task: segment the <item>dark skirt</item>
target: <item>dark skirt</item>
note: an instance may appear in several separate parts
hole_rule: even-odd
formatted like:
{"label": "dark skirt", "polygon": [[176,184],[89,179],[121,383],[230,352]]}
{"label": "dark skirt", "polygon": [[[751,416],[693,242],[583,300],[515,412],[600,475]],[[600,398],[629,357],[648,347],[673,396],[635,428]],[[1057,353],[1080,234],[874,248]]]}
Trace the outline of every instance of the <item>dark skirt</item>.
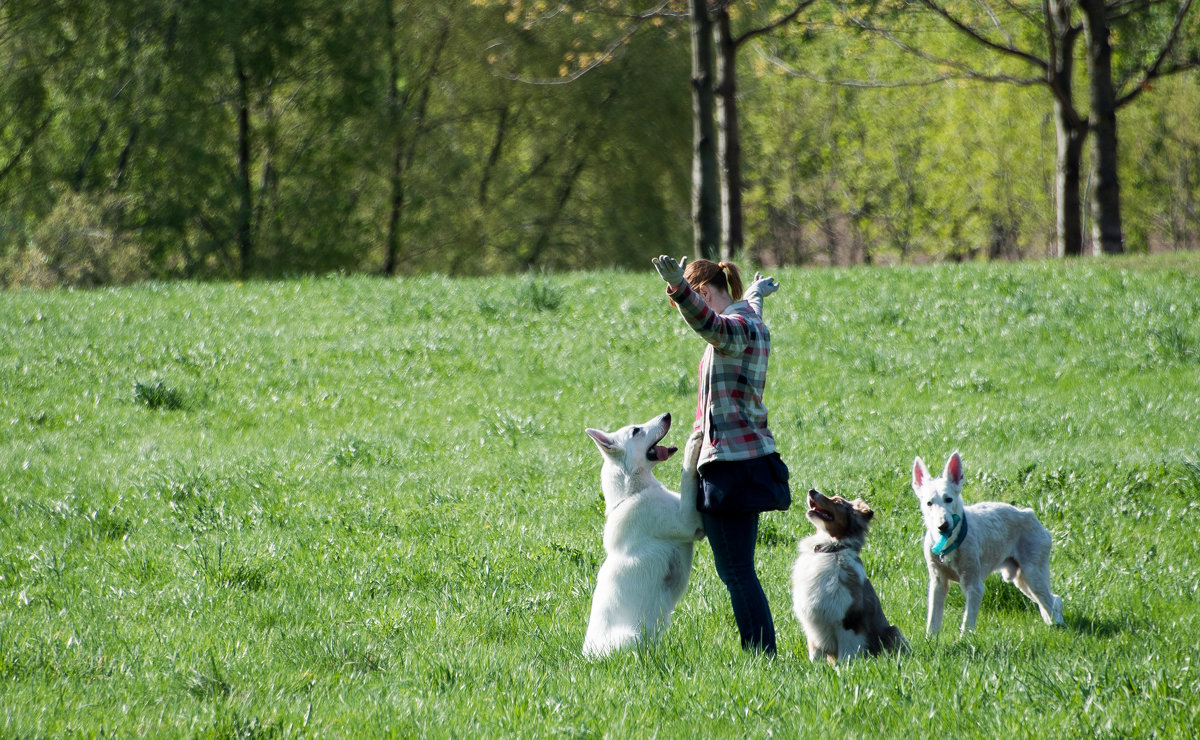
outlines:
{"label": "dark skirt", "polygon": [[727,461],[713,461],[705,464],[699,469],[701,480],[701,494],[697,502],[697,510],[708,513],[748,513],[788,509],[791,503],[788,468],[777,452],[764,456],[747,460]]}

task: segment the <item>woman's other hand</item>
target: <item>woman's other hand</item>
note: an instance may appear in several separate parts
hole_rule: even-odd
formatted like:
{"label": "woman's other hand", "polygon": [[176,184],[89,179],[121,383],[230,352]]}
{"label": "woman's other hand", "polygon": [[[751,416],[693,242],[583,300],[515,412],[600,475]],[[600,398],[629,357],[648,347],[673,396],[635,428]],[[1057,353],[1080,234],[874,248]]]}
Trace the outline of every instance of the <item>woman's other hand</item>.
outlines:
{"label": "woman's other hand", "polygon": [[683,257],[678,264],[673,257],[662,255],[651,260],[662,279],[669,284],[673,286],[680,284],[684,281],[684,270],[687,264],[687,256]]}

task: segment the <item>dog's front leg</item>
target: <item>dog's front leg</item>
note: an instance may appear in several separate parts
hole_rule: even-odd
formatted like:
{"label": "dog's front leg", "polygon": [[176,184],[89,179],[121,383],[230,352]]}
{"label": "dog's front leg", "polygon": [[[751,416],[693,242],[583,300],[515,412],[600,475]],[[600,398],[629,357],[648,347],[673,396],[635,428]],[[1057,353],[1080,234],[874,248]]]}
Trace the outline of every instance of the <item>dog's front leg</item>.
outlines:
{"label": "dog's front leg", "polygon": [[816,646],[814,642],[810,639],[808,646],[808,655],[811,662],[816,662],[824,657],[824,652]]}
{"label": "dog's front leg", "polygon": [[680,488],[680,508],[681,520],[685,522],[693,522],[695,528],[693,534],[695,540],[704,539],[705,533],[699,518],[697,507],[700,485],[700,479],[697,463],[703,441],[703,430],[695,430],[690,436],[685,448],[682,476]]}
{"label": "dog's front leg", "polygon": [[823,660],[831,665],[835,665],[837,661],[837,654],[833,652],[829,652],[811,642],[808,647],[808,653],[810,661],[815,663]]}
{"label": "dog's front leg", "polygon": [[927,628],[927,635],[931,636],[938,633],[942,625],[945,603],[948,587],[948,581],[945,575],[931,567],[928,595]]}
{"label": "dog's front leg", "polygon": [[961,631],[965,633],[974,630],[985,590],[983,579],[976,576],[969,579],[963,578],[961,583],[965,599],[965,605]]}

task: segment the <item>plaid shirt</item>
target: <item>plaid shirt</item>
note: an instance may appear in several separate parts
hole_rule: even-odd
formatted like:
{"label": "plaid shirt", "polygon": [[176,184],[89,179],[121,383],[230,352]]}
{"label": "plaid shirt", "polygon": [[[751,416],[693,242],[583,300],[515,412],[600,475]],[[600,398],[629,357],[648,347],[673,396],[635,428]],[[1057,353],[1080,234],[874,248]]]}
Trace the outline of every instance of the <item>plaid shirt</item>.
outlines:
{"label": "plaid shirt", "polygon": [[697,411],[694,429],[704,429],[704,441],[699,458],[700,465],[713,461],[747,460],[768,455],[775,451],[775,441],[767,426],[767,410],[762,401],[770,350],[770,334],[761,317],[762,297],[752,289],[744,299],[729,306],[724,314],[716,314],[696,292],[685,282],[667,289],[688,325],[708,343],[699,367],[699,387]]}

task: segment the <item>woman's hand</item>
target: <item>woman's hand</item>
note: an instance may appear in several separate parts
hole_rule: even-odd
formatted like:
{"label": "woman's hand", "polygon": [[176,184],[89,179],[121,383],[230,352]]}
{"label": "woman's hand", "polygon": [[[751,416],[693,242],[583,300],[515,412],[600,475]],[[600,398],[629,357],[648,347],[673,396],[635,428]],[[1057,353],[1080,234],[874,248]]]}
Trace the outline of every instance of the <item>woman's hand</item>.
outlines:
{"label": "woman's hand", "polygon": [[678,264],[672,257],[666,255],[662,255],[651,260],[662,279],[669,284],[673,286],[680,284],[684,281],[684,269],[687,264],[688,259],[685,255]]}
{"label": "woman's hand", "polygon": [[757,286],[759,295],[764,298],[779,289],[779,282],[773,277],[764,277],[757,271],[751,284],[752,289]]}

